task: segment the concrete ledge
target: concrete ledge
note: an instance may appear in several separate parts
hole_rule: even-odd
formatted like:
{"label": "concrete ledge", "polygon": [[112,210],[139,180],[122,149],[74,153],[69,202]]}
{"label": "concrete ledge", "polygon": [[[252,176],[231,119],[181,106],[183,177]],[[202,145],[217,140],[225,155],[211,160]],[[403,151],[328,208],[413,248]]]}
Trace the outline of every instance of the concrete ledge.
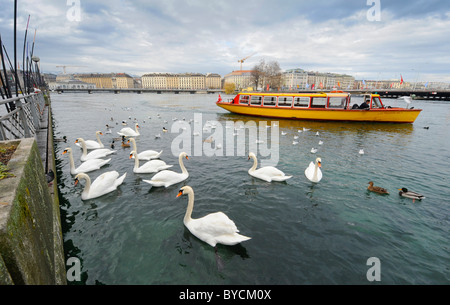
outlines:
{"label": "concrete ledge", "polygon": [[12,142],[20,142],[8,165],[9,170],[14,176],[0,181],[0,284],[65,284],[65,273],[64,262],[64,254],[62,248],[62,239],[61,227],[59,223],[59,205],[55,205],[47,184],[39,151],[34,137]]}

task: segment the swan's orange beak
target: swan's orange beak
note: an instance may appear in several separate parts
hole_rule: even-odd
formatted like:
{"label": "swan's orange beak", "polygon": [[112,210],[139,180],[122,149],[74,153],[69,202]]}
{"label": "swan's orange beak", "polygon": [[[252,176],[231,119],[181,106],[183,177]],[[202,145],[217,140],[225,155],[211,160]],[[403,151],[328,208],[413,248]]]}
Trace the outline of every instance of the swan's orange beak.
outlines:
{"label": "swan's orange beak", "polygon": [[189,160],[188,156],[186,154],[186,159]]}
{"label": "swan's orange beak", "polygon": [[182,194],[183,196],[183,192],[181,189],[176,197],[177,197],[177,198],[181,196]]}
{"label": "swan's orange beak", "polygon": [[321,167],[321,162],[318,162],[318,167],[321,168],[322,166]]}
{"label": "swan's orange beak", "polygon": [[101,132],[98,134],[103,135],[103,133]]}
{"label": "swan's orange beak", "polygon": [[134,154],[130,154],[129,157],[129,159],[131,159],[133,155]]}
{"label": "swan's orange beak", "polygon": [[63,154],[63,155],[67,153],[67,150],[64,150],[62,154]]}
{"label": "swan's orange beak", "polygon": [[74,142],[77,143],[78,143],[78,139]]}
{"label": "swan's orange beak", "polygon": [[75,187],[77,185],[79,181],[78,178],[76,178],[74,183]]}

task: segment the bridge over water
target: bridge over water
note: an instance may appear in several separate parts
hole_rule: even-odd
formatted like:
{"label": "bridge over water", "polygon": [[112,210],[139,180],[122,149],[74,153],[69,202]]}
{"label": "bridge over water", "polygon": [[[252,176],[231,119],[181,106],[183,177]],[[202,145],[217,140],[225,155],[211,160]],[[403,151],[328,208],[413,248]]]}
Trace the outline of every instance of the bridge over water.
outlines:
{"label": "bridge over water", "polygon": [[[120,93],[135,93],[139,94],[146,93],[153,93],[160,94],[164,93],[183,94],[215,94],[224,93],[223,89],[160,89],[138,88],[107,88],[85,89],[63,89],[59,88],[54,90],[59,94],[64,93],[70,93],[85,92],[90,94],[95,93],[103,93],[103,92],[119,94]],[[357,95],[367,93],[378,93],[381,97],[390,98],[397,98],[403,96],[410,96],[415,99],[432,100],[441,100],[450,101],[450,90],[410,90],[388,89],[368,89],[366,90],[348,90],[344,91],[353,95]],[[325,90],[322,91],[318,90],[301,90],[297,91],[287,91],[285,92],[306,93],[330,92]]]}

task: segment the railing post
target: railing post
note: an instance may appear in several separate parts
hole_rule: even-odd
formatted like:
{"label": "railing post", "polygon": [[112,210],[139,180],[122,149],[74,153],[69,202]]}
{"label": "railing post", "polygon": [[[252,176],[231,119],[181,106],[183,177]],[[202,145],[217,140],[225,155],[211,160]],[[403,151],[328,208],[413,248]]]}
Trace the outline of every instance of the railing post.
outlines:
{"label": "railing post", "polygon": [[34,95],[31,96],[30,104],[30,108],[32,116],[34,127],[35,130],[38,130],[40,121],[38,112],[36,108],[37,108],[38,100],[37,101],[38,96]]}
{"label": "railing post", "polygon": [[19,119],[22,124],[24,130],[24,134],[25,138],[27,138],[31,137],[31,135],[29,127],[27,121],[26,115],[24,111],[23,106],[21,99],[19,99],[16,101],[16,105],[18,109],[19,107]]}

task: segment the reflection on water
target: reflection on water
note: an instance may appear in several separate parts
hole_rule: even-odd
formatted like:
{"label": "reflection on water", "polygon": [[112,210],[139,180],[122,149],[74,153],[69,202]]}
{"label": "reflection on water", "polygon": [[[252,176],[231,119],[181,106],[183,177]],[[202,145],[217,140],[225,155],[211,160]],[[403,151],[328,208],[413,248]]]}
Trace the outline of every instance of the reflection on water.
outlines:
{"label": "reflection on water", "polygon": [[[450,154],[449,144],[441,139],[448,138],[447,104],[413,101],[416,107],[425,109],[414,124],[391,124],[281,120],[247,117],[228,113],[214,104],[218,97],[205,95],[62,94],[52,96],[55,137],[67,136],[68,143],[55,143],[55,148],[66,257],[78,257],[82,264],[82,284],[366,284],[366,262],[369,257],[379,257],[383,265],[382,283],[449,283],[448,270],[442,268],[449,260],[447,245],[449,207],[445,204],[448,185],[448,165],[442,162],[442,157]],[[82,152],[73,143],[77,137],[94,138],[96,130],[103,130],[106,124],[113,124],[112,133],[102,136],[102,142],[109,145],[121,127],[121,120],[132,122],[135,117],[141,127],[141,136],[136,139],[139,150],[164,150],[161,159],[179,172],[178,155],[173,153],[171,145],[183,130],[171,131],[175,118],[188,121],[202,113],[200,143],[220,129],[202,131],[208,121],[219,121],[225,135],[228,131],[225,127],[227,122],[254,122],[257,129],[261,123],[278,123],[278,141],[271,141],[269,129],[263,130],[269,138],[257,148],[267,145],[279,152],[277,168],[294,177],[282,183],[268,183],[250,176],[247,171],[252,165],[245,155],[191,155],[185,164],[190,176],[186,181],[168,188],[153,188],[142,180],[151,178],[152,174],[133,174],[134,160],[129,159],[130,148],[119,147],[108,166],[89,174],[93,179],[105,171],[114,170],[128,175],[117,191],[93,200],[81,201],[80,196],[84,185],[74,186],[68,159],[62,152],[66,147],[72,147],[76,165]],[[221,210],[234,221],[242,234],[253,238],[234,247],[218,246],[221,262],[216,261],[214,249],[191,234],[182,223],[187,203],[176,198],[179,188],[184,185],[193,186],[196,196],[193,218],[197,218]],[[317,156],[322,158],[323,179],[315,185],[305,178],[304,171]],[[405,187],[426,195],[427,199],[413,203],[397,195],[396,188]],[[370,180],[390,191],[391,195],[383,196],[366,192]],[[246,131],[244,144],[247,153],[250,145]],[[224,151],[230,143],[224,141],[221,146]],[[382,101],[393,106],[399,101]],[[265,157],[258,154],[259,166]],[[317,154],[311,154],[311,147],[317,148]],[[193,146],[196,136],[191,133]],[[357,153],[364,148],[364,156]],[[170,130],[162,133],[163,126]]]}

